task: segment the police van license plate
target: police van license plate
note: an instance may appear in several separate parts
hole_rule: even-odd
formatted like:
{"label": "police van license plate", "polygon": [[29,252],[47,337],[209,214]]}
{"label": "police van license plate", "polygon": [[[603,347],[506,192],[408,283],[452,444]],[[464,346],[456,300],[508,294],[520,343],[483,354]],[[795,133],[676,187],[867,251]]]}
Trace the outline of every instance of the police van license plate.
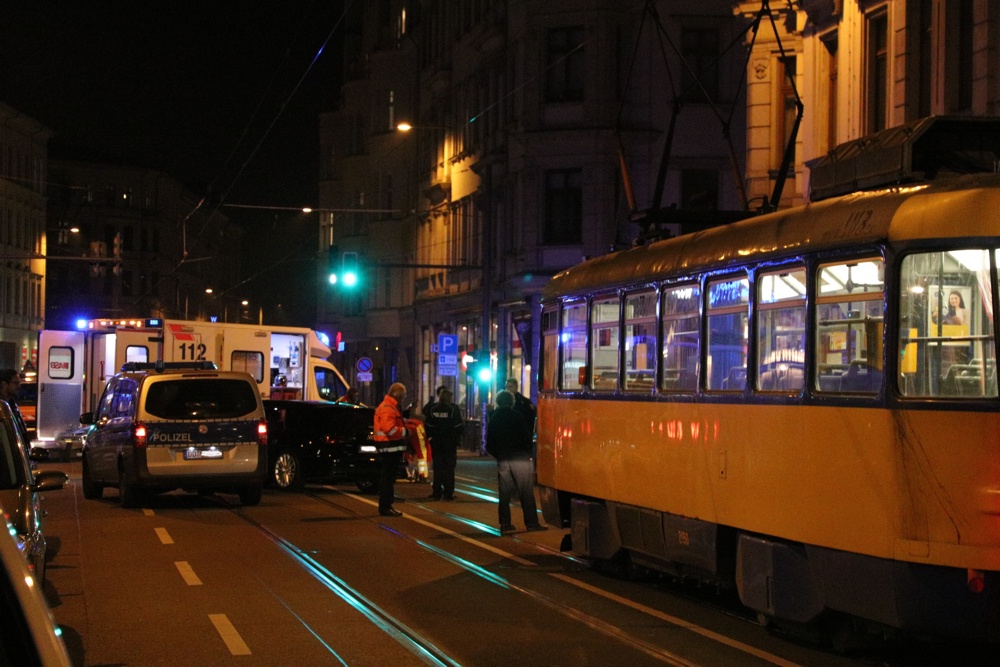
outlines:
{"label": "police van license plate", "polygon": [[193,447],[189,447],[184,451],[183,460],[214,459],[220,459],[223,455],[222,451],[215,447],[211,447],[206,449],[198,449]]}

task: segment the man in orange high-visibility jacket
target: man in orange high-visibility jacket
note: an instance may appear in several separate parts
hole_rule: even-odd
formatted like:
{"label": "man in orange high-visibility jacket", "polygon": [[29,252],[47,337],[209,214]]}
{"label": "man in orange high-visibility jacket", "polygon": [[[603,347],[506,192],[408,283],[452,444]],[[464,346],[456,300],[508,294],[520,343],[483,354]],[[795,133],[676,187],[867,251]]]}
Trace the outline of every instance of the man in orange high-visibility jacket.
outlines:
{"label": "man in orange high-visibility jacket", "polygon": [[407,393],[405,386],[400,383],[394,383],[374,414],[374,440],[381,460],[381,471],[379,483],[379,513],[383,516],[402,516],[401,512],[393,508],[395,479],[403,455],[408,445],[407,434],[400,406]]}

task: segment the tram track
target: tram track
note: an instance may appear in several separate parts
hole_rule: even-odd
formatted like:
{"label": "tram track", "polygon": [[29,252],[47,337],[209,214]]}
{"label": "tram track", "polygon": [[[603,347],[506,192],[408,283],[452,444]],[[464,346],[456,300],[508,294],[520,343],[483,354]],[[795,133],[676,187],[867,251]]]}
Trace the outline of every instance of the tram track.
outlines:
{"label": "tram track", "polygon": [[[431,543],[417,535],[358,510],[355,502],[375,507],[374,500],[327,485],[323,488],[353,501],[346,504],[327,495],[306,490],[303,495],[355,518],[375,522],[394,537],[407,542],[431,555],[481,579],[491,585],[513,591],[567,618],[664,664],[680,667],[696,667],[701,664],[637,636],[622,628],[502,574],[477,564],[470,559]],[[233,507],[233,511],[264,535],[333,593],[349,604],[376,626],[426,664],[441,665],[460,664],[443,649],[395,617],[316,560],[303,549],[251,518],[241,508]],[[671,625],[694,633],[764,662],[785,667],[796,667],[795,663],[745,644],[576,580],[567,568],[541,568],[534,562],[481,540],[408,512],[404,519],[492,554],[516,565],[518,570],[532,570]],[[488,524],[417,501],[409,501],[407,505],[444,520],[457,522],[492,538],[500,536],[500,532]],[[515,535],[507,535],[503,537],[525,544],[549,556],[558,556],[568,566],[587,566],[585,561]],[[487,489],[470,488],[464,493],[494,502]]]}

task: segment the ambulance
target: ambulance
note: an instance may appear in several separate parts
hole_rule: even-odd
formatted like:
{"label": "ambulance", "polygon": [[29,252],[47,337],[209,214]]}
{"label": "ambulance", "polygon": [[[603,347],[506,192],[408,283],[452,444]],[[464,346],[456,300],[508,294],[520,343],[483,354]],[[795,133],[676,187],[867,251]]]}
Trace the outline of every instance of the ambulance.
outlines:
{"label": "ambulance", "polygon": [[44,330],[40,332],[36,440],[41,444],[55,439],[60,433],[79,426],[79,415],[96,407],[107,381],[126,363],[179,362],[214,362],[219,370],[248,371],[255,379],[262,398],[336,401],[347,389],[347,383],[340,371],[330,362],[331,349],[320,333],[307,328],[149,318],[121,320],[104,319],[83,321],[78,331]]}

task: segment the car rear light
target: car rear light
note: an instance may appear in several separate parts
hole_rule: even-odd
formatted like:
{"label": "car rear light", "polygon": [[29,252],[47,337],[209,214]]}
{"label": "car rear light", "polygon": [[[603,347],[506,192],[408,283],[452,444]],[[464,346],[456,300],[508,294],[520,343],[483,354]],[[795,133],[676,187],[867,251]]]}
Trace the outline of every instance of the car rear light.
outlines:
{"label": "car rear light", "polygon": [[137,423],[134,427],[133,438],[134,436],[134,443],[136,447],[145,447],[147,443],[147,429],[143,424]]}
{"label": "car rear light", "polygon": [[258,425],[257,430],[257,434],[258,444],[263,446],[267,446],[267,425],[266,421],[261,421]]}

